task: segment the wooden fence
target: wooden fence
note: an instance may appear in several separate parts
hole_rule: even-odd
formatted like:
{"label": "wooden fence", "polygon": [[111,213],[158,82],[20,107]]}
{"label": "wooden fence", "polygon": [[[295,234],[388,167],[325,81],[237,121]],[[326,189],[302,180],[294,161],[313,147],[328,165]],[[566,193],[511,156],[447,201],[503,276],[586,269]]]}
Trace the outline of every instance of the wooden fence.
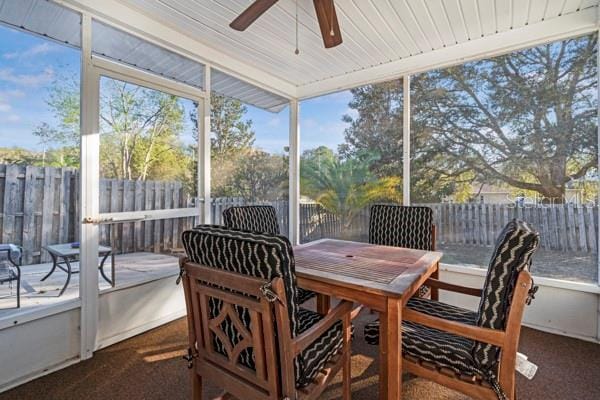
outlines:
{"label": "wooden fence", "polygon": [[[115,212],[170,209],[190,207],[192,198],[186,193],[182,182],[142,181],[104,179],[100,180],[100,212]],[[110,245],[119,253],[127,253],[143,251],[158,252],[169,252],[182,248],[181,234],[184,230],[192,228],[198,221],[193,217],[119,223],[100,226],[100,243]]]}
{"label": "wooden fence", "polygon": [[[523,206],[517,206],[510,204],[491,204],[467,203],[465,204],[424,204],[434,209],[434,222],[436,226],[438,244],[455,244],[473,246],[493,246],[497,237],[504,226],[513,218],[519,218],[532,224],[540,233],[540,245],[543,249],[587,253],[598,253],[598,206],[570,204]],[[368,208],[361,211],[358,216],[349,227],[344,228],[336,216],[326,211],[319,204],[302,204],[300,216],[301,242],[314,240],[325,237],[335,237],[366,241],[368,237],[369,217]]]}
{"label": "wooden fence", "polygon": [[[24,247],[23,264],[49,262],[49,256],[43,249],[45,245],[76,241],[79,236],[80,218],[78,207],[79,174],[73,169],[0,164],[0,243],[14,243]],[[518,207],[511,205],[469,203],[465,204],[427,204],[434,209],[438,235],[438,243],[480,246],[492,246],[502,227],[511,219],[516,217],[532,223],[541,235],[541,246],[546,249],[590,253],[598,253],[598,207],[573,204],[528,206]],[[190,198],[180,182],[133,181],[124,180],[100,180],[100,212],[114,212],[181,208],[190,206]],[[181,248],[180,233],[198,223],[195,217],[101,225],[100,243],[113,246],[118,253],[142,251],[163,252]],[[358,240],[367,240],[369,219],[368,208],[362,210],[350,226],[343,227],[339,218],[318,203],[300,204],[300,242],[306,242],[326,237],[348,238]],[[229,206],[250,204],[242,198],[215,198],[212,203],[213,223],[220,224],[222,211]],[[284,199],[262,203],[273,205],[277,211],[281,232],[288,231],[288,201]]]}
{"label": "wooden fence", "polygon": [[[0,243],[13,243],[23,247],[23,264],[32,264],[50,261],[49,255],[42,248],[47,245],[77,241],[79,236],[80,218],[78,206],[79,190],[79,172],[73,169],[0,164]],[[188,207],[189,199],[180,182],[167,182],[115,180],[100,180],[100,212],[136,211]],[[100,243],[113,246],[118,253],[145,251],[162,252],[181,247],[180,239],[182,231],[196,224],[195,217],[100,225]]]}
{"label": "wooden fence", "polygon": [[542,248],[553,250],[598,253],[598,206],[570,204],[523,206],[516,206],[512,204],[491,204],[470,203],[466,204],[426,204],[434,209],[434,216],[439,243],[472,245],[477,246],[493,246],[496,238],[506,223],[514,218],[522,219],[532,224],[540,233],[540,242]]}

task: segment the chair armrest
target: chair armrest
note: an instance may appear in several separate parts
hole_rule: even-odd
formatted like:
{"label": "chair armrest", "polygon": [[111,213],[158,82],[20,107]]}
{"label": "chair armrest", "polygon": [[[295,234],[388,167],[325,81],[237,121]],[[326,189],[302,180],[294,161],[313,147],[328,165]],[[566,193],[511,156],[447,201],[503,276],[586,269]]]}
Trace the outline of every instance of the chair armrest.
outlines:
{"label": "chair armrest", "polygon": [[358,306],[351,311],[350,316],[351,321],[355,319],[357,317],[364,307],[362,304]]}
{"label": "chair armrest", "polygon": [[301,352],[335,324],[337,322],[341,320],[352,312],[353,303],[348,301],[341,301],[337,306],[324,316],[325,317],[306,331],[294,338],[292,342],[294,347],[294,356],[298,355]]}
{"label": "chair armrest", "polygon": [[439,289],[460,293],[477,297],[481,297],[482,293],[482,289],[472,288],[453,284],[437,280],[438,279],[428,278],[423,284],[429,286]]}
{"label": "chair armrest", "polygon": [[499,347],[503,347],[507,334],[503,331],[480,327],[447,320],[422,313],[405,307],[402,312],[404,320],[414,322],[429,327],[447,332],[474,340],[491,344]]}

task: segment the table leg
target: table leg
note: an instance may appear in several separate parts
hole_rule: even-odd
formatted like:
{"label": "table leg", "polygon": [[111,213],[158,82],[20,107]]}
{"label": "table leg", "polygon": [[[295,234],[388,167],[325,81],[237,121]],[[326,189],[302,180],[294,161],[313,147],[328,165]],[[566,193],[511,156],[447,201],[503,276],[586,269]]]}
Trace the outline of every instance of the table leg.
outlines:
{"label": "table leg", "polygon": [[[440,289],[431,287],[430,289],[431,293],[431,300],[439,301],[437,300],[439,300],[439,290]],[[430,277],[434,279],[439,280],[439,263],[437,263],[434,271],[431,275]]]}
{"label": "table leg", "polygon": [[111,286],[114,286],[114,281],[108,278],[105,273],[104,270],[104,266],[105,262],[110,254],[112,254],[112,252],[110,253],[106,253],[103,257],[100,264],[99,269],[102,276]]}
{"label": "table leg", "polygon": [[112,287],[115,287],[116,285],[115,266],[115,256],[114,252],[111,252],[111,277]]}
{"label": "table leg", "polygon": [[401,299],[388,299],[387,304],[386,311],[380,315],[380,400],[400,400],[402,397],[402,371],[401,336],[402,306]]}
{"label": "table leg", "polygon": [[49,253],[52,259],[53,263],[53,265],[51,269],[41,280],[41,281],[45,281],[55,270],[57,266],[58,262],[57,263],[57,258],[52,252]]}
{"label": "table leg", "polygon": [[65,264],[67,268],[67,279],[65,283],[58,296],[59,298],[64,293],[70,282],[72,271],[71,265],[68,257],[64,257]]}
{"label": "table leg", "polygon": [[317,293],[317,307],[316,305],[317,310],[316,310],[318,314],[324,315],[328,314],[330,310],[331,306],[331,297],[320,293]]}

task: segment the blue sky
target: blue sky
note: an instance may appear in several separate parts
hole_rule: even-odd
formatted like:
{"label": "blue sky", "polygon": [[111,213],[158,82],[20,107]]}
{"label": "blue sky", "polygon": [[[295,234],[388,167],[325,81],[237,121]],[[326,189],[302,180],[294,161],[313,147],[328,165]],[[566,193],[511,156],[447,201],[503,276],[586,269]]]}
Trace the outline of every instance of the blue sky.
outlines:
{"label": "blue sky", "polygon": [[2,140],[2,146],[18,146],[28,148],[39,148],[38,140],[30,133],[43,121],[53,124],[56,122],[46,103],[47,95],[47,89],[52,82],[67,72],[71,75],[79,76],[79,51],[30,35],[4,27],[0,26],[0,136]]}
{"label": "blue sky", "polygon": [[[0,26],[0,136],[2,140],[1,147],[11,147],[15,146],[39,150],[41,147],[37,138],[31,134],[44,121],[56,127],[57,121],[46,103],[51,85],[55,80],[70,76],[78,79],[80,71],[80,51],[33,35]],[[301,102],[301,150],[324,145],[334,148],[343,141],[343,132],[346,125],[341,119],[345,113],[349,113],[348,104],[351,98],[350,92],[345,91]],[[248,105],[247,118],[252,119],[256,138],[256,146],[271,152],[281,153],[288,144],[289,108],[277,114],[271,113]],[[192,103],[185,101],[184,105],[188,110]]]}
{"label": "blue sky", "polygon": [[[338,144],[344,141],[344,130],[347,124],[342,121],[342,116],[347,113],[352,115],[352,110],[348,109],[348,104],[351,99],[350,91],[344,91],[304,101],[300,105],[300,113],[301,151],[323,145],[337,149]],[[278,114],[270,113],[250,106],[248,115],[253,121],[257,137],[256,146],[274,152],[280,152],[283,147],[288,145],[289,127],[289,111],[288,107]]]}

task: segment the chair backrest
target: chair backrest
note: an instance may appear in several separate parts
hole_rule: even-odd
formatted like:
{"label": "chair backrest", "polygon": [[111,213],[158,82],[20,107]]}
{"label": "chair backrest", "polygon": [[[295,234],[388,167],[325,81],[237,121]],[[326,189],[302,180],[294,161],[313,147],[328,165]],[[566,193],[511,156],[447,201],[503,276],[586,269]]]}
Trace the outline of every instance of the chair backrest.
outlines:
{"label": "chair backrest", "polygon": [[280,234],[276,211],[274,207],[269,205],[252,205],[250,206],[237,206],[228,208],[223,211],[223,221],[225,226],[229,228],[239,229],[247,231],[268,233],[276,235]]}
{"label": "chair backrest", "polygon": [[[519,273],[524,270],[529,270],[532,256],[538,247],[539,243],[539,234],[526,222],[515,219],[509,222],[504,228],[497,239],[494,251],[492,255],[483,289],[478,311],[477,326],[493,329],[505,329],[508,315],[514,290]],[[473,349],[473,356],[476,363],[481,367],[487,369],[493,368],[498,362],[499,349],[493,345],[475,342]]]}
{"label": "chair backrest", "polygon": [[[189,262],[184,264],[185,278],[194,277],[186,283],[191,288],[186,288],[188,300],[188,319],[195,327],[200,356],[205,358],[252,384],[258,382],[264,387],[274,387],[273,374],[277,371],[275,339],[277,335],[273,312],[273,306],[261,292],[261,287],[280,277],[284,286],[291,333],[294,338],[299,332],[297,294],[297,289],[292,248],[286,237],[230,229],[211,225],[201,225],[183,233],[182,238]],[[266,343],[270,337],[272,343]]]}
{"label": "chair backrest", "polygon": [[381,245],[410,248],[424,250],[434,250],[433,225],[433,211],[430,207],[392,205],[376,204],[371,207],[370,214],[369,237],[369,243]]}

